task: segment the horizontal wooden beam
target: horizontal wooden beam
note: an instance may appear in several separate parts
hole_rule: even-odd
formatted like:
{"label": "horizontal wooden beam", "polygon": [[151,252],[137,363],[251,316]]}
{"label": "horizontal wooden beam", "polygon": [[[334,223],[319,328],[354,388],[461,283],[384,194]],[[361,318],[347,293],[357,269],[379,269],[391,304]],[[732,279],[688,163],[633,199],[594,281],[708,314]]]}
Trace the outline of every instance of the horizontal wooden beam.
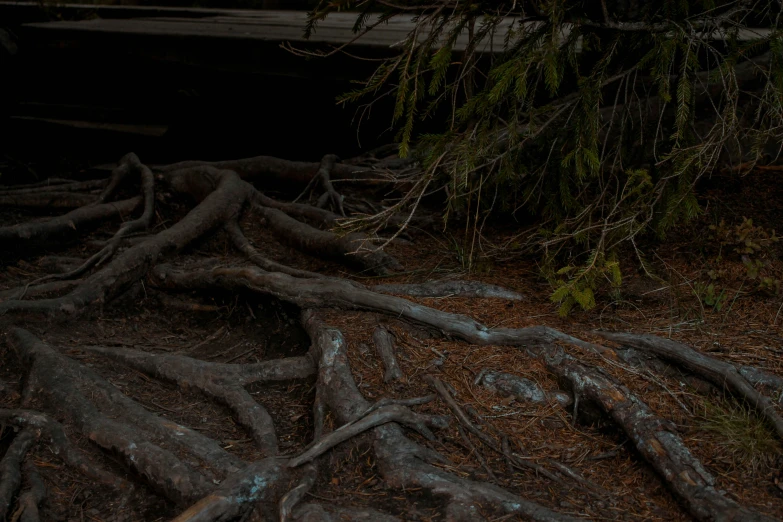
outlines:
{"label": "horizontal wooden beam", "polygon": [[[270,42],[288,42],[339,45],[351,42],[351,47],[392,49],[401,45],[416,25],[411,17],[396,17],[364,34],[358,35],[352,31],[357,15],[352,13],[333,13],[319,23],[315,31],[308,40],[303,36],[308,14],[304,11],[240,10],[202,10],[193,11],[192,16],[180,10],[168,12],[161,11],[158,16],[145,16],[130,18],[109,18],[27,23],[22,26],[27,29],[75,33],[94,33],[183,38],[225,39]],[[492,39],[482,43],[479,52],[496,52],[502,50],[506,28],[510,27],[515,20],[509,17]],[[466,31],[456,40],[454,51],[464,51],[468,43],[468,35]],[[211,11],[211,16],[203,16],[205,11]]]}
{"label": "horizontal wooden beam", "polygon": [[[147,16],[131,18],[104,18],[70,21],[36,22],[23,25],[27,29],[83,34],[130,35],[142,37],[192,38],[218,40],[304,44],[325,44],[333,46],[348,44],[353,48],[395,49],[404,42],[416,25],[414,19],[408,16],[398,16],[365,33],[357,34],[353,30],[357,15],[353,13],[333,13],[318,24],[316,29],[309,39],[305,38],[304,31],[308,13],[303,11],[243,10],[219,10],[199,9],[186,16],[187,10],[162,11],[159,16]],[[478,45],[477,51],[481,53],[496,53],[502,51],[507,31],[517,22],[517,18],[507,17],[501,23],[497,31]],[[770,33],[768,29],[747,28],[740,31],[739,40],[749,40],[765,37]],[[466,29],[455,42],[454,50],[459,52],[467,49],[469,38]],[[726,38],[719,32],[713,32],[708,38],[718,40]],[[560,38],[567,39],[570,27],[565,25]],[[373,22],[372,16],[368,24]]]}

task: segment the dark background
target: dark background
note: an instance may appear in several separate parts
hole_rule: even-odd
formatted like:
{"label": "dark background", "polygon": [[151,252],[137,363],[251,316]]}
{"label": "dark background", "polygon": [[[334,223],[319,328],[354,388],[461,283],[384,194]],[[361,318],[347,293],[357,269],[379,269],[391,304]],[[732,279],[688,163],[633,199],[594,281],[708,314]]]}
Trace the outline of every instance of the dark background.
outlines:
{"label": "dark background", "polygon": [[[345,157],[394,140],[391,124],[391,99],[375,104],[370,117],[357,130],[357,106],[338,107],[335,97],[356,87],[351,81],[366,78],[378,63],[356,60],[343,55],[325,59],[298,57],[279,47],[279,43],[201,38],[141,36],[27,29],[22,24],[47,20],[126,16],[121,12],[29,8],[12,11],[0,5],[0,24],[13,41],[0,52],[2,153],[42,161],[64,155],[95,163],[114,161],[129,151],[136,151],[146,163],[194,159],[212,160],[266,154],[292,159],[316,160],[328,152]],[[164,137],[154,137],[130,133],[78,128],[45,122],[50,119],[134,125],[138,128],[169,127]],[[248,7],[259,2],[221,2],[221,7]],[[286,7],[307,8],[307,2],[286,2]],[[193,2],[153,2],[178,6],[193,5]],[[282,6],[283,2],[261,2],[270,8]],[[379,57],[378,51],[367,50],[362,56]]]}

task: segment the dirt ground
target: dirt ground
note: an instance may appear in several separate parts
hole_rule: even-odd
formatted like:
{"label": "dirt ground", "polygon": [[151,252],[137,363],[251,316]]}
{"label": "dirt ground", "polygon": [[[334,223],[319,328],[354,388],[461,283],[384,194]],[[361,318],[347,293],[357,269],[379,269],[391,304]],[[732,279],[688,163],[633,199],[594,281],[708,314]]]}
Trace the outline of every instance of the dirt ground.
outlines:
{"label": "dirt ground", "polygon": [[[452,278],[478,280],[516,290],[527,298],[522,301],[454,297],[409,299],[437,309],[471,316],[488,326],[521,327],[544,324],[588,341],[601,342],[594,329],[650,333],[678,340],[722,360],[755,367],[783,376],[783,302],[780,294],[756,292],[757,280],[748,280],[741,257],[728,255],[716,262],[716,240],[709,240],[709,226],[723,219],[734,226],[748,216],[758,227],[781,228],[783,190],[775,171],[753,171],[738,185],[714,183],[704,194],[705,215],[659,244],[646,245],[658,281],[642,275],[630,253],[624,267],[625,284],[618,295],[602,294],[595,309],[561,318],[549,297],[553,288],[539,276],[535,259],[522,257],[502,262],[488,258],[484,273],[466,273],[448,242],[434,239],[431,231],[411,230],[413,242],[390,245],[389,252],[404,262],[406,273],[389,278],[369,278],[278,244],[251,213],[241,223],[248,238],[273,259],[298,268],[347,277],[365,284]],[[570,482],[556,483],[529,470],[515,469],[501,456],[462,436],[455,422],[431,443],[414,433],[409,436],[449,457],[443,468],[459,476],[490,482],[559,512],[593,520],[690,521],[689,517],[655,472],[639,457],[627,436],[602,418],[591,425],[574,423],[569,411],[556,404],[536,406],[503,398],[474,382],[483,369],[502,371],[529,378],[548,391],[560,388],[542,363],[515,347],[479,346],[433,337],[394,318],[363,312],[328,311],[324,318],[346,336],[353,375],[365,399],[423,396],[430,392],[419,376],[433,373],[453,388],[458,403],[482,417],[489,428],[507,433],[515,454],[552,470],[558,461],[579,472],[595,489],[587,492]],[[250,293],[203,293],[169,296],[140,284],[101,310],[93,310],[73,321],[15,322],[94,370],[149,411],[211,437],[231,453],[249,462],[259,458],[258,450],[227,409],[196,392],[185,390],[81,349],[86,346],[121,346],[154,353],[182,354],[206,361],[242,364],[307,353],[309,342],[294,306]],[[570,346],[570,353],[618,378],[647,402],[654,412],[673,421],[688,447],[714,476],[728,497],[768,515],[783,518],[783,449],[774,432],[746,408],[712,388],[699,388],[687,374],[656,374]],[[172,519],[181,510],[134,478],[118,458],[100,449],[66,425],[67,434],[77,446],[107,468],[139,485],[129,496],[98,486],[67,466],[42,443],[28,455],[45,481],[49,495],[41,511],[43,521],[154,521]],[[411,521],[444,520],[442,502],[425,491],[391,489],[383,483],[372,455],[368,433],[341,444],[321,458],[320,475],[307,499],[343,506],[373,507]],[[283,456],[300,454],[313,437],[314,380],[250,386],[249,391],[272,415]],[[48,272],[40,262],[52,255],[85,258],[96,248],[82,242],[55,248],[48,244],[36,251],[4,252],[0,290],[17,287]],[[0,345],[0,408],[20,408],[24,371],[16,355],[5,342]],[[383,366],[372,348],[372,331],[381,323],[397,338],[397,357],[405,378],[401,383],[383,384]],[[221,232],[168,261],[183,266],[198,258],[213,257],[239,265],[245,263]],[[783,279],[779,243],[763,252],[763,277]],[[186,211],[176,199],[160,206],[155,227],[165,227]],[[38,213],[8,208],[0,210],[2,225],[40,217]],[[719,307],[707,304],[703,286],[712,281],[726,296]],[[437,400],[416,408],[423,413],[450,415],[445,403]],[[107,223],[90,234],[93,239],[109,238],[117,224]],[[0,428],[0,457],[12,439],[10,427]],[[503,243],[503,232],[487,230],[487,243]],[[768,390],[780,410],[781,390]],[[714,282],[706,273],[723,270]],[[327,416],[327,431],[336,428]]]}

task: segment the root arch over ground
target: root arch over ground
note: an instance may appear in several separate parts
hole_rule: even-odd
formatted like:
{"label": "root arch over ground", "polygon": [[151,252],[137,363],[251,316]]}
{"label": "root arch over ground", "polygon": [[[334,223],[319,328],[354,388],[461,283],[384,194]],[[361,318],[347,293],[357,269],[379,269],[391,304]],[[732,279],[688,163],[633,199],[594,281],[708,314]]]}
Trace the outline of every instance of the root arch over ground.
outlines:
{"label": "root arch over ground", "polygon": [[[194,162],[148,167],[135,154],[127,154],[106,180],[68,181],[2,189],[0,196],[5,204],[34,207],[63,206],[68,197],[76,208],[55,218],[0,226],[3,247],[24,253],[66,238],[85,240],[91,230],[123,222],[85,258],[48,256],[53,272],[0,293],[0,310],[9,360],[24,374],[15,395],[0,410],[0,424],[13,428],[0,462],[0,519],[34,521],[53,492],[41,478],[35,455],[46,448],[59,463],[120,499],[117,514],[144,496],[162,498],[173,520],[481,520],[516,519],[546,521],[610,518],[619,495],[571,464],[525,451],[525,443],[464,402],[441,369],[445,355],[432,347],[440,362],[405,370],[402,329],[409,327],[423,339],[446,339],[478,347],[511,347],[527,360],[543,366],[564,389],[549,391],[514,374],[514,368],[474,375],[476,385],[553,409],[576,431],[590,411],[612,425],[628,442],[624,450],[647,465],[678,510],[698,520],[772,521],[775,514],[747,506],[719,487],[719,480],[696,457],[673,422],[655,412],[641,396],[581,355],[589,354],[628,365],[627,351],[589,342],[545,326],[489,327],[468,316],[439,310],[401,296],[461,295],[473,299],[525,300],[520,293],[474,282],[366,285],[335,270],[325,273],[271,256],[273,242],[364,275],[388,276],[405,267],[389,253],[372,248],[376,238],[360,233],[341,234],[332,228],[345,214],[377,206],[358,195],[357,186],[391,183],[394,168],[411,169],[411,164],[371,155],[343,162],[329,155],[318,165],[262,157],[214,163]],[[104,342],[101,338],[81,339],[69,347],[46,339],[46,330],[99,319],[103,306],[157,296],[163,315],[174,309],[203,314],[218,309],[197,300],[211,294],[250,296],[297,312],[281,324],[306,334],[309,346],[249,363],[233,347],[215,354],[204,350],[210,338],[184,349],[165,348],[165,343]],[[783,436],[779,408],[754,386],[777,382],[774,376],[739,368],[661,338],[603,332],[604,338],[683,367],[746,402]],[[151,385],[195,394],[204,402],[222,405],[247,439],[218,440],[206,429],[169,420],[162,412],[180,412],[136,400],[95,368],[106,364],[124,368]],[[358,449],[370,475],[348,505],[312,492],[328,476],[342,480],[331,467]],[[313,392],[306,412],[284,413],[264,392],[274,386],[303,387]],[[363,365],[373,368],[384,395],[370,398],[363,391],[368,383],[357,381],[357,352]],[[256,187],[292,185],[301,196],[289,202],[268,197]],[[292,447],[280,433],[294,419],[308,418],[307,430]],[[334,321],[336,312],[351,315],[355,328],[367,331],[352,341]],[[383,487],[383,502],[360,501],[364,486]],[[479,464],[468,474],[460,466],[468,457]],[[223,256],[204,245],[219,238]],[[528,487],[515,487],[515,476],[527,476]],[[583,511],[574,511],[570,498],[579,496]],[[251,448],[240,454],[229,450],[241,444]],[[160,211],[177,217],[163,223]],[[543,497],[529,485],[555,494]],[[361,340],[376,344],[370,351]]]}

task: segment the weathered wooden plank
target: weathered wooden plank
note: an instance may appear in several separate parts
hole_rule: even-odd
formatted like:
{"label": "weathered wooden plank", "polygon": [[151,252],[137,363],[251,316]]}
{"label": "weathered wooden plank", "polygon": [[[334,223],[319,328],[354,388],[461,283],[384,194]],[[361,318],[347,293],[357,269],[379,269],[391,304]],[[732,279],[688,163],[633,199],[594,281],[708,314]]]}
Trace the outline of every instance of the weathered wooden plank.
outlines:
{"label": "weathered wooden plank", "polygon": [[[308,41],[304,37],[307,11],[146,7],[136,6],[102,6],[78,4],[62,4],[58,9],[75,10],[89,10],[97,13],[101,19],[74,21],[36,22],[24,24],[28,28],[57,31],[117,34],[147,36],[187,37],[249,40],[273,42],[306,42],[335,45],[352,42],[357,36],[352,30],[357,15],[353,13],[333,13],[319,23],[315,32]],[[351,44],[353,47],[390,48],[400,43],[416,25],[410,16],[398,16],[377,27]],[[507,29],[517,22],[517,18],[509,17],[504,20],[496,33],[479,44],[479,52],[497,52],[502,50]],[[766,29],[747,28],[740,31],[739,40],[747,40],[763,37],[770,32]],[[36,2],[18,2],[0,1],[0,12],[20,6],[31,7]],[[455,51],[463,51],[468,45],[468,36],[466,31],[456,40]],[[567,38],[568,26],[560,38]],[[720,40],[724,35],[714,34]]]}
{"label": "weathered wooden plank", "polygon": [[178,16],[194,18],[221,15],[251,16],[259,10],[185,7],[110,5],[71,3],[43,3],[39,1],[11,1],[5,0],[0,2],[0,14],[2,18],[9,17],[13,20],[23,20],[29,22],[47,19],[47,12],[55,12],[70,15],[81,13],[94,13],[102,18],[130,18],[156,16]]}
{"label": "weathered wooden plank", "polygon": [[[254,40],[258,41],[307,42],[337,45],[350,42],[358,36],[352,31],[356,14],[336,12],[320,23],[308,41],[304,35],[307,13],[300,11],[239,11],[230,13],[222,12],[215,16],[199,18],[163,16],[126,19],[99,19],[76,21],[61,21],[25,24],[25,28],[53,31],[84,32],[149,36],[188,37]],[[400,17],[379,26],[356,40],[353,46],[362,47],[389,48],[397,45],[405,39],[415,25],[410,17]],[[484,52],[502,49],[505,30],[501,30],[495,35],[491,44],[488,40],[482,43]],[[468,42],[467,32],[456,41],[455,50],[464,50]],[[515,21],[509,19],[503,23],[507,27]]]}

